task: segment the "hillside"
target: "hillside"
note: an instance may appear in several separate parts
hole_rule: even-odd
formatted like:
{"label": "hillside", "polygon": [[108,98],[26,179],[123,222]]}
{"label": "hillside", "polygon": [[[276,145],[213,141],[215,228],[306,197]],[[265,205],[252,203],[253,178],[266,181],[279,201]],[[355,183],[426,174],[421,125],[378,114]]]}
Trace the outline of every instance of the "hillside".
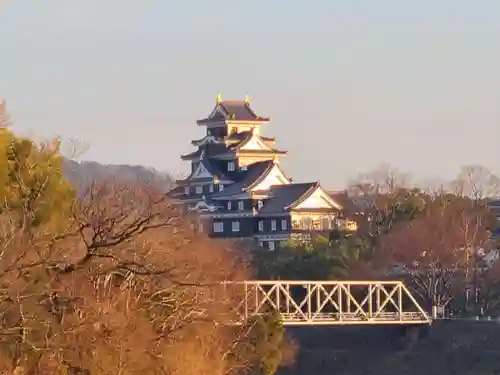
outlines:
{"label": "hillside", "polygon": [[72,160],[66,159],[63,165],[63,172],[67,179],[76,187],[77,191],[81,191],[88,187],[92,182],[102,182],[111,178],[124,181],[148,183],[158,187],[163,190],[167,190],[172,187],[174,181],[172,177],[166,173],[160,172],[152,168],[134,165],[109,165],[91,161],[87,161],[77,162]]}

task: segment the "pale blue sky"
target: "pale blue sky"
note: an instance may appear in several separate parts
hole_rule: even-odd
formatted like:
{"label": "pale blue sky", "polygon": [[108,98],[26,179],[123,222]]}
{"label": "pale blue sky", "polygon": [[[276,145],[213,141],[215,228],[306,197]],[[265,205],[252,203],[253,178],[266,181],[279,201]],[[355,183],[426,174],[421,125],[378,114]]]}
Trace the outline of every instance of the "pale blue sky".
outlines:
{"label": "pale blue sky", "polygon": [[237,0],[155,0],[0,0],[0,97],[6,98],[18,130],[45,137],[57,135],[77,138],[91,145],[84,158],[103,162],[141,164],[176,173],[188,170],[187,162],[181,162],[178,155],[191,151],[190,140],[200,138],[204,132],[194,122],[211,111],[218,91],[225,98],[242,98],[248,93],[256,110],[274,119],[264,133],[277,136],[280,148],[288,150],[290,154],[284,162],[285,169],[296,181],[320,179],[327,187],[340,188],[351,178],[384,162],[388,162],[421,178],[440,175],[450,178],[463,164],[482,164],[500,173],[500,0],[308,0],[241,1]]}

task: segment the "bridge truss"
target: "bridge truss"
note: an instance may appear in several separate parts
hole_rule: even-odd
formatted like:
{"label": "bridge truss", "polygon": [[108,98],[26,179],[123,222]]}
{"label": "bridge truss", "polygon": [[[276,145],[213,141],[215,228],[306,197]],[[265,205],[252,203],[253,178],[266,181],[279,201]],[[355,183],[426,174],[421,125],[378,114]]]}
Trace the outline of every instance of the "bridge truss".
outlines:
{"label": "bridge truss", "polygon": [[253,316],[260,315],[273,311],[279,312],[283,320],[283,324],[288,326],[353,325],[426,324],[431,323],[431,319],[402,282],[396,281],[244,281],[237,286],[244,288],[244,297],[236,310],[243,321]]}

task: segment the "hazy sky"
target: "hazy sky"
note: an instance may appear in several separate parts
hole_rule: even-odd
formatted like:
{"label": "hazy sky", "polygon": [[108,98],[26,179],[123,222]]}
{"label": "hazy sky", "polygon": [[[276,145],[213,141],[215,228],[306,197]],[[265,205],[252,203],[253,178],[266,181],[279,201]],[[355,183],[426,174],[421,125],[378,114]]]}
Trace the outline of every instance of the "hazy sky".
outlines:
{"label": "hazy sky", "polygon": [[191,151],[190,140],[200,138],[204,131],[194,122],[212,111],[218,91],[226,99],[242,98],[248,93],[257,112],[271,117],[273,122],[266,127],[265,135],[276,135],[280,148],[290,151],[283,167],[296,181],[320,179],[327,187],[341,187],[351,178],[384,162],[388,162],[421,178],[425,176],[452,176],[463,164],[482,164],[500,173],[500,0],[468,0],[272,0],[181,0],[0,0],[0,97],[6,98],[15,125],[20,131],[44,137],[59,135],[76,138],[91,145],[82,158],[111,163],[142,164],[177,173],[187,171],[188,164],[179,160],[179,154]]}

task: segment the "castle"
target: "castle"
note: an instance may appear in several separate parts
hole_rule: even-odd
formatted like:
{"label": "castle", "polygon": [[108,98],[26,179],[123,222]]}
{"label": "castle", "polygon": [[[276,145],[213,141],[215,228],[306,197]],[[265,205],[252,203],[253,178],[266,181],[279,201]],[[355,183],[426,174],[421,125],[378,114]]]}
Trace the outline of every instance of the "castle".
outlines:
{"label": "castle", "polygon": [[255,238],[265,249],[274,250],[290,238],[307,238],[312,233],[326,233],[340,229],[354,229],[345,227],[354,223],[341,220],[342,207],[321,187],[319,182],[294,183],[282,170],[279,159],[288,153],[275,147],[276,138],[263,136],[260,130],[270,122],[270,118],[259,116],[251,106],[248,97],[243,100],[232,101],[224,100],[218,95],[214,108],[208,117],[198,120],[197,124],[205,128],[206,132],[203,138],[191,142],[198,150],[180,157],[191,162],[191,172],[187,178],[177,181],[176,187],[167,194],[176,203],[183,205],[188,212],[196,213],[197,221],[203,230],[214,238],[229,238],[242,237]]}

